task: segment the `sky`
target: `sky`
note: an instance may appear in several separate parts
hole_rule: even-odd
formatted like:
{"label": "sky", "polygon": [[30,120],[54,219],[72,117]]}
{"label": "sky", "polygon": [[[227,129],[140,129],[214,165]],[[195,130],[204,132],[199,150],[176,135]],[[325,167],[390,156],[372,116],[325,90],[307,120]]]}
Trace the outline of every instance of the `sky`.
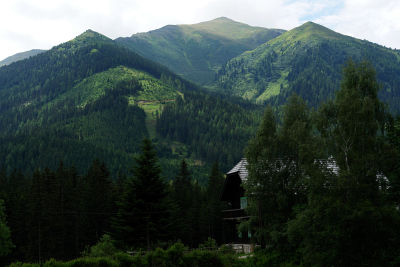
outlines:
{"label": "sky", "polygon": [[162,27],[169,24],[191,24],[214,19],[218,17],[225,17],[254,26],[289,30],[308,21],[313,21],[340,33],[363,39],[389,47],[400,49],[400,0],[387,0],[383,1],[375,0],[8,0],[0,2],[0,60],[16,53],[34,49],[49,49],[54,46],[72,39],[86,30],[91,29],[114,39],[118,37],[126,37],[138,32],[144,32]]}

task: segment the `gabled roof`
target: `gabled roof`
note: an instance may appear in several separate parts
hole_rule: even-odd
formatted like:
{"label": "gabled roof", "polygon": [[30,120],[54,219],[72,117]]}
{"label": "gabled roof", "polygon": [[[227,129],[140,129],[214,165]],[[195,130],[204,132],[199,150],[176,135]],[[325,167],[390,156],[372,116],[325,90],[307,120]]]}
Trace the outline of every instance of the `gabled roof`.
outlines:
{"label": "gabled roof", "polygon": [[[242,182],[246,182],[248,178],[248,172],[247,167],[248,163],[246,158],[242,158],[228,173],[227,171],[227,175],[229,175],[237,173],[242,181]],[[326,170],[332,174],[337,175],[339,175],[339,167],[336,162],[332,155],[329,158],[325,159],[321,159],[315,160],[315,163],[319,163],[319,166]],[[388,180],[386,176],[382,173],[378,173],[376,176],[378,181],[379,180],[386,181]]]}
{"label": "gabled roof", "polygon": [[246,159],[244,158],[243,158],[226,174],[228,175],[236,173],[238,173],[239,176],[242,181],[242,182],[247,181],[248,173],[247,167],[248,163]]}

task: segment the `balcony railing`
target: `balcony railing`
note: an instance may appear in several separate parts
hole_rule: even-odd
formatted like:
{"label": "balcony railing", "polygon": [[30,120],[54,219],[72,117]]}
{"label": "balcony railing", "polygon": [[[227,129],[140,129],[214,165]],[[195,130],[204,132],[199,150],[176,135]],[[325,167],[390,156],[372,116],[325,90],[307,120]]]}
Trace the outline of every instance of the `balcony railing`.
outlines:
{"label": "balcony railing", "polygon": [[230,209],[228,210],[224,210],[222,211],[223,219],[226,220],[241,220],[248,219],[249,217],[245,212],[245,210],[243,209]]}

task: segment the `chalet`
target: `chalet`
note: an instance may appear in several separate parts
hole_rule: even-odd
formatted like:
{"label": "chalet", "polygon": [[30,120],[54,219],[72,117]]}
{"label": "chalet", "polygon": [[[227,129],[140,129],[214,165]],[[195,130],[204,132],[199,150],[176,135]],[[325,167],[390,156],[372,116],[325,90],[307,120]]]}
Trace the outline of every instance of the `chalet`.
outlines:
{"label": "chalet", "polygon": [[220,200],[226,202],[227,208],[222,211],[224,223],[223,224],[223,237],[225,243],[248,243],[252,233],[238,233],[237,227],[241,222],[249,219],[249,216],[245,213],[245,209],[247,206],[247,199],[244,194],[244,189],[241,185],[246,181],[248,176],[247,165],[247,160],[243,158],[238,164],[227,173]]}
{"label": "chalet", "polygon": [[[246,214],[245,209],[247,206],[247,199],[245,195],[245,191],[243,185],[248,180],[248,172],[247,167],[248,163],[246,159],[242,158],[230,171],[226,173],[226,177],[221,195],[221,201],[224,201],[227,205],[226,209],[222,210],[224,223],[223,224],[223,242],[228,243],[244,244],[250,242],[251,233],[238,232],[238,225],[242,222],[248,220],[249,216]],[[327,159],[316,160],[315,164],[327,172],[327,175],[339,175],[339,168],[334,158],[332,156]],[[381,187],[387,185],[388,179],[381,172],[375,176]]]}

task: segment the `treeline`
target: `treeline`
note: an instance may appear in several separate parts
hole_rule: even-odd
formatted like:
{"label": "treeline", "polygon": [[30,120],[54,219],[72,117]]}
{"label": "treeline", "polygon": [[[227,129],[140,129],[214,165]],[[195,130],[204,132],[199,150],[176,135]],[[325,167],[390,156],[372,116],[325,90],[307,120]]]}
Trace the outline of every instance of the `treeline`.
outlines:
{"label": "treeline", "polygon": [[191,247],[196,247],[209,237],[221,241],[221,224],[219,195],[223,184],[223,176],[218,169],[218,164],[215,164],[210,172],[208,185],[202,188],[191,175],[186,163],[182,161],[180,170],[173,182],[167,184],[160,176],[161,172],[155,150],[151,142],[146,139],[142,146],[142,153],[136,158],[130,174],[112,177],[105,164],[96,159],[84,175],[79,174],[74,167],[67,167],[61,162],[56,170],[52,170],[47,168],[35,171],[32,176],[24,176],[20,171],[15,171],[8,175],[4,170],[0,172],[0,199],[4,199],[5,215],[1,215],[2,210],[0,206],[0,223],[10,230],[11,238],[5,241],[0,239],[1,244],[12,244],[5,253],[2,246],[0,253],[2,264],[13,261],[43,262],[51,258],[69,260],[80,256],[87,247],[96,244],[104,234],[109,233],[117,243],[117,247],[123,251],[130,250],[151,249],[180,240]]}
{"label": "treeline", "polygon": [[370,64],[364,62],[357,64],[349,62],[344,70],[341,88],[337,93],[335,100],[324,104],[315,112],[311,112],[304,100],[295,95],[291,96],[283,111],[283,122],[279,125],[271,108],[267,108],[256,136],[250,141],[246,154],[249,176],[245,184],[250,220],[240,226],[252,230],[255,241],[265,249],[265,254],[274,255],[280,264],[286,264],[304,266],[395,266],[399,265],[400,229],[399,196],[400,166],[398,162],[400,153],[399,138],[399,119],[394,120],[385,110],[383,103],[378,98],[379,86],[375,78],[375,73]]}

